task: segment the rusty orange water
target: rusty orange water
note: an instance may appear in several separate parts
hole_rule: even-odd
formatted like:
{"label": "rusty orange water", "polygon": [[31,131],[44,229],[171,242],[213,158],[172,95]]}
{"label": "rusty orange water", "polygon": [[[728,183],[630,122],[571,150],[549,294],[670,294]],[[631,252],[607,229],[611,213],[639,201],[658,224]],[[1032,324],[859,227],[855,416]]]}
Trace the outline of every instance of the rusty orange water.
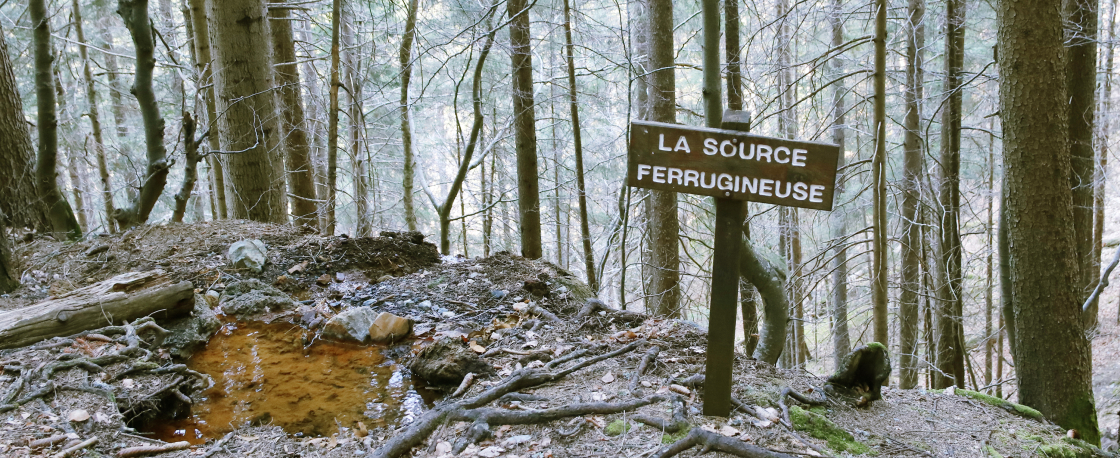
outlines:
{"label": "rusty orange water", "polygon": [[180,420],[157,420],[140,428],[160,439],[171,441],[185,440],[198,444],[221,437],[236,427],[248,424],[276,424],[289,433],[307,436],[328,436],[337,431],[337,424],[352,428],[360,421],[369,427],[407,422],[424,410],[426,402],[413,387],[407,370],[382,356],[378,347],[323,341],[304,346],[305,329],[288,323],[226,323],[210,342],[187,362],[188,367],[214,377],[214,386],[200,394],[203,400],[194,404],[190,418]]}

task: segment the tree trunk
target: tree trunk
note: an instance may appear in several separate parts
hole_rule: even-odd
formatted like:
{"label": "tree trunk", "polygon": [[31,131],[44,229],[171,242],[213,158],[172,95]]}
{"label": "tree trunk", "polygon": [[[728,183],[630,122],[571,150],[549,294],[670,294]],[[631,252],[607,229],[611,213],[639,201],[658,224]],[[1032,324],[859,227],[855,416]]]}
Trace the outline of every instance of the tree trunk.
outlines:
{"label": "tree trunk", "polygon": [[[195,65],[197,76],[197,85],[200,89],[206,109],[209,151],[216,152],[221,150],[217,124],[217,113],[215,93],[213,83],[213,64],[211,50],[210,33],[205,5],[205,0],[188,0],[192,25],[194,33]],[[224,219],[229,217],[225,183],[224,160],[220,155],[210,155],[208,161],[213,175],[212,184],[217,211],[214,215],[214,219]]]}
{"label": "tree trunk", "polygon": [[[728,1],[724,3],[725,15],[725,51],[727,63],[727,104],[729,110],[743,110],[742,77],[742,62],[740,56],[740,16],[737,2]],[[740,285],[740,305],[742,313],[745,355],[752,355],[758,343],[758,327],[757,304],[755,300],[756,291],[754,285],[744,281]],[[749,206],[745,201],[743,205],[744,219],[744,236],[749,238]]]}
{"label": "tree trunk", "polygon": [[83,64],[83,72],[88,110],[87,114],[91,124],[94,153],[97,163],[104,209],[105,213],[105,229],[109,232],[115,232],[115,223],[112,217],[115,207],[113,200],[111,182],[104,147],[104,141],[98,106],[98,95],[87,51],[80,6],[77,0],[72,0],[73,21],[77,38],[79,55]]}
{"label": "tree trunk", "polygon": [[23,107],[5,39],[6,33],[0,29],[0,221],[11,227],[23,227],[43,231],[52,227],[45,208],[40,199],[36,182],[30,171],[34,169],[35,150],[24,114]]}
{"label": "tree trunk", "polygon": [[485,27],[491,31],[486,38],[473,74],[472,93],[473,120],[469,139],[460,162],[457,174],[452,183],[447,195],[442,204],[436,202],[433,194],[428,193],[429,198],[439,214],[440,221],[441,253],[445,255],[450,255],[450,243],[449,230],[452,207],[461,189],[471,165],[471,160],[479,142],[484,118],[482,112],[482,75],[486,59],[490,51],[496,31],[491,26],[488,17]]}
{"label": "tree trunk", "polygon": [[[833,252],[832,271],[833,290],[830,305],[833,324],[832,339],[834,366],[840,368],[843,360],[851,351],[848,323],[848,273],[847,244],[842,242],[847,234],[847,209],[838,208],[831,213],[832,229],[832,238],[838,242]],[[841,151],[838,166],[843,167],[846,155],[845,140],[845,104],[844,95],[846,90],[842,81],[834,84],[832,110],[833,123],[832,130],[832,139]],[[829,17],[832,35],[832,48],[838,48],[844,43],[843,22],[843,8],[841,0],[833,0]],[[842,59],[832,59],[831,69],[835,79],[840,77],[844,72]],[[844,179],[839,179],[834,194],[842,199],[844,188]]]}
{"label": "tree trunk", "polygon": [[310,146],[304,113],[301,87],[289,9],[280,5],[285,4],[284,0],[269,0],[278,7],[269,8],[269,22],[274,53],[277,90],[277,99],[282,113],[281,128],[287,154],[287,172],[290,184],[290,205],[294,221],[297,225],[312,227],[317,226],[315,192],[312,167],[310,161]]}
{"label": "tree trunk", "polygon": [[1011,250],[1010,269],[1015,337],[1013,342],[1020,402],[1035,408],[1064,429],[1076,429],[1085,441],[1096,444],[1100,439],[1092,388],[1091,349],[1081,321],[1076,250],[1074,240],[1072,192],[1070,188],[1070,149],[1068,143],[1068,99],[1064,88],[1053,83],[1064,79],[1067,70],[1061,16],[1061,0],[1025,0],[998,3],[997,61],[1000,69],[1000,113],[1003,120],[1007,238]]}
{"label": "tree trunk", "polygon": [[518,200],[522,256],[531,259],[539,259],[542,255],[542,246],[535,122],[530,34],[529,5],[526,0],[509,0],[507,4],[508,15],[511,19],[509,29],[512,65],[513,107],[516,127],[515,131],[517,164]]}
{"label": "tree trunk", "polygon": [[600,286],[597,279],[589,226],[583,158],[582,138],[578,107],[574,57],[574,47],[572,35],[572,24],[569,0],[564,0],[564,19],[570,104],[570,112],[572,121],[578,200],[580,215],[580,226],[585,268],[587,276],[588,284],[592,292],[598,293]]}
{"label": "tree trunk", "polygon": [[271,36],[263,2],[259,0],[206,0],[207,14],[213,41],[212,45],[216,103],[217,111],[221,114],[217,121],[222,153],[228,155],[226,170],[230,217],[264,222],[285,223],[287,219],[284,201],[283,151],[273,88]]}
{"label": "tree trunk", "polygon": [[198,150],[202,139],[196,137],[196,122],[188,111],[184,111],[182,121],[182,133],[184,140],[184,177],[179,192],[174,196],[175,206],[172,217],[173,222],[182,222],[186,211],[187,205],[198,178],[198,163],[203,159]]}
{"label": "tree trunk", "polygon": [[937,346],[935,364],[938,370],[934,377],[934,388],[944,388],[954,384],[961,389],[965,387],[964,361],[966,349],[960,347],[963,340],[962,255],[960,228],[960,150],[962,107],[962,77],[964,56],[965,6],[963,0],[950,0],[947,4],[945,75],[944,87],[949,92],[942,112],[941,147],[940,163],[942,168],[939,199],[941,206],[941,238],[938,258],[944,273],[944,282],[938,290],[938,308],[935,318],[937,329]]}
{"label": "tree trunk", "polygon": [[[1077,295],[1082,301],[1087,298],[1099,276],[1099,269],[1093,270],[1093,223],[1094,133],[1095,92],[1097,85],[1098,0],[1064,0],[1066,20],[1065,37],[1068,55],[1066,75],[1069,120],[1068,129],[1071,163],[1071,184],[1073,195],[1073,232],[1077,269],[1080,274],[1076,277]],[[1094,329],[1098,322],[1096,313],[1084,315],[1086,329]]]}
{"label": "tree trunk", "polygon": [[340,44],[342,16],[344,12],[342,0],[333,0],[332,17],[331,56],[327,140],[327,164],[326,189],[323,235],[333,236],[336,230],[337,169],[339,108],[340,68]]}
{"label": "tree trunk", "polygon": [[173,318],[189,314],[194,307],[194,291],[190,281],[173,282],[162,270],[146,272],[133,272],[122,274],[101,282],[69,292],[58,297],[27,307],[0,313],[0,348],[14,348],[29,345],[53,337],[70,335],[84,331],[121,323],[154,314],[161,319]]}
{"label": "tree trunk", "polygon": [[136,52],[135,80],[131,90],[138,102],[144,126],[147,165],[137,198],[124,208],[118,208],[113,217],[121,228],[125,229],[146,223],[166,184],[170,166],[166,158],[166,150],[163,140],[165,124],[159,109],[152,83],[155,60],[154,54],[155,39],[148,10],[148,0],[118,0],[118,11],[131,34]]}
{"label": "tree trunk", "polygon": [[[993,381],[993,373],[992,360],[994,348],[994,343],[992,321],[994,304],[993,273],[994,221],[994,181],[995,157],[994,134],[989,139],[987,198],[987,219],[986,232],[988,249],[986,255],[985,316],[984,341],[985,349],[984,378],[985,386],[990,386]],[[994,120],[991,129],[994,133]]]}
{"label": "tree trunk", "polygon": [[872,297],[874,340],[889,346],[888,323],[888,264],[886,200],[886,119],[885,95],[886,87],[886,28],[887,0],[876,0],[875,39],[874,118],[875,140],[875,152],[872,164],[873,184],[873,244]]}
{"label": "tree trunk", "polygon": [[44,0],[29,0],[28,10],[33,29],[33,47],[38,116],[37,126],[39,138],[35,172],[39,196],[45,204],[52,231],[74,241],[82,236],[82,231],[69,204],[63,196],[57,182],[58,143],[56,102],[54,76],[52,65],[54,58],[49,20]]}
{"label": "tree trunk", "polygon": [[369,171],[364,146],[364,117],[362,105],[362,88],[364,80],[362,73],[361,45],[355,45],[355,38],[357,34],[353,20],[353,4],[344,4],[344,9],[341,36],[345,52],[343,65],[346,69],[345,82],[348,98],[348,124],[353,192],[352,196],[355,204],[355,236],[364,237],[372,235],[372,225],[369,208]]}
{"label": "tree trunk", "polygon": [[[414,199],[414,190],[415,160],[412,145],[412,136],[409,111],[410,110],[409,89],[412,71],[412,48],[415,34],[418,0],[409,0],[405,29],[401,42],[399,55],[401,72],[401,129],[404,164],[402,181],[403,191],[403,203],[407,227],[411,231],[417,231],[417,220]],[[484,240],[484,251],[489,252],[488,240]]]}
{"label": "tree trunk", "polygon": [[[647,276],[649,304],[646,312],[668,318],[681,318],[679,258],[678,238],[679,230],[677,195],[672,192],[651,190],[647,199],[649,257],[649,272]],[[676,123],[675,73],[673,32],[673,2],[669,0],[649,0],[649,50],[651,74],[649,78],[649,114],[652,121]]]}
{"label": "tree trunk", "polygon": [[[1100,272],[1100,267],[1106,209],[1105,205],[1107,174],[1107,161],[1111,123],[1112,93],[1112,86],[1114,66],[1115,32],[1117,1],[1112,0],[1108,20],[1108,38],[1106,42],[1104,54],[1105,58],[1103,81],[1099,98],[1100,114],[1098,123],[1100,135],[1099,140],[1096,172],[1094,178],[1094,230],[1092,262],[1091,272]],[[1099,310],[1099,294],[1085,312],[1095,317]],[[1117,313],[1117,322],[1120,323],[1120,313]],[[1098,277],[1093,284],[1095,288]]]}
{"label": "tree trunk", "polygon": [[924,169],[923,141],[921,134],[921,101],[923,97],[924,58],[922,54],[925,44],[925,0],[910,0],[908,4],[906,88],[904,94],[906,110],[905,119],[903,195],[902,209],[901,286],[899,305],[899,344],[900,388],[911,389],[917,386],[918,368],[917,347],[919,297],[921,281],[920,230],[918,223],[918,208],[922,193],[921,186]]}
{"label": "tree trunk", "polygon": [[[5,223],[4,218],[0,218],[0,294],[5,294],[14,290],[20,286],[19,280],[20,278],[18,270],[14,266]],[[5,52],[3,41],[0,37],[0,51]],[[0,57],[3,59],[6,55]]]}
{"label": "tree trunk", "polygon": [[774,365],[782,354],[787,335],[788,305],[784,289],[788,274],[782,266],[781,259],[766,251],[761,247],[756,248],[749,240],[744,239],[740,254],[740,276],[757,287],[764,304],[764,320],[761,324],[758,344],[753,354],[754,358]]}

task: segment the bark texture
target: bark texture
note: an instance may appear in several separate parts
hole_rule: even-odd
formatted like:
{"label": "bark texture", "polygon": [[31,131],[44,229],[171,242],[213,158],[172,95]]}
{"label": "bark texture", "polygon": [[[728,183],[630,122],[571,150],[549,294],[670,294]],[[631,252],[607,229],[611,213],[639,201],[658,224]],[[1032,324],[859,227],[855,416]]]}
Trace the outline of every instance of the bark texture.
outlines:
{"label": "bark texture", "polygon": [[56,91],[52,69],[54,58],[49,20],[44,0],[31,0],[28,4],[28,12],[33,27],[35,83],[37,99],[37,127],[39,138],[35,170],[35,177],[40,196],[45,205],[48,218],[51,224],[51,230],[72,240],[80,238],[82,234],[79,224],[69,204],[63,196],[57,182],[58,140],[58,121],[56,107]]}
{"label": "bark texture", "polygon": [[921,228],[918,222],[918,208],[922,193],[921,188],[924,170],[923,143],[921,133],[921,101],[923,97],[923,49],[925,45],[924,0],[909,0],[908,5],[906,71],[905,106],[904,169],[903,182],[901,264],[901,287],[899,305],[899,344],[900,388],[911,389],[917,386],[918,368],[917,350],[919,297],[921,285]]}
{"label": "bark texture", "polygon": [[146,223],[166,184],[170,166],[166,157],[166,149],[163,142],[165,123],[160,113],[152,83],[155,64],[155,36],[149,14],[148,0],[119,0],[118,11],[130,33],[135,47],[136,57],[135,80],[131,90],[139,105],[144,127],[147,164],[145,174],[141,179],[140,191],[127,208],[118,208],[113,215],[119,226],[123,229]]}
{"label": "bark texture", "polygon": [[948,92],[948,100],[943,104],[941,139],[941,177],[939,199],[941,206],[940,224],[941,236],[938,255],[939,263],[943,270],[943,282],[938,289],[938,307],[935,314],[936,339],[935,364],[938,370],[933,375],[933,388],[945,388],[954,384],[961,389],[965,387],[962,285],[962,252],[960,230],[960,162],[962,103],[962,76],[964,56],[965,6],[963,0],[948,0],[947,5],[945,71],[944,86]]}
{"label": "bark texture", "polygon": [[[1097,87],[1097,76],[1098,0],[1064,0],[1067,25],[1065,29],[1068,57],[1066,76],[1067,94],[1069,101],[1069,138],[1071,162],[1071,184],[1073,195],[1073,224],[1078,274],[1077,278],[1078,294],[1081,299],[1087,298],[1100,274],[1099,267],[1094,270],[1093,253],[1093,186],[1095,154],[1093,145],[1094,135],[1095,92]],[[1096,313],[1085,313],[1085,326],[1091,330],[1097,323]]]}
{"label": "bark texture", "polygon": [[11,248],[8,239],[6,226],[2,218],[0,218],[0,294],[5,294],[19,287],[19,272],[16,270],[12,260]]}
{"label": "bark texture", "polygon": [[874,43],[875,47],[874,109],[875,153],[872,163],[873,187],[873,246],[872,285],[873,335],[875,341],[888,345],[889,340],[888,323],[888,267],[886,209],[886,112],[885,104],[886,93],[886,32],[887,0],[876,0],[874,6],[876,14]]}
{"label": "bark texture", "polygon": [[1013,344],[1021,403],[1034,407],[1065,429],[1077,429],[1087,442],[1100,443],[1091,382],[1091,351],[1081,323],[1076,250],[1072,228],[1073,203],[1070,185],[1070,159],[1067,124],[1068,99],[1063,88],[1053,83],[1065,79],[1066,63],[1061,16],[1061,0],[1022,0],[998,3],[997,62],[1000,68],[1000,113],[1003,120],[1007,241],[1010,248],[1010,278],[1015,334]]}
{"label": "bark texture", "polygon": [[277,223],[287,222],[284,201],[283,152],[273,87],[271,32],[266,18],[264,4],[259,0],[206,0],[207,15],[211,31],[216,105],[219,116],[217,123],[222,152],[227,158],[225,171],[229,211],[232,218]]}
{"label": "bark texture", "polygon": [[[220,150],[220,142],[216,124],[217,116],[215,95],[213,83],[213,66],[210,41],[210,34],[205,6],[205,0],[188,0],[194,40],[196,77],[205,103],[206,121],[207,128],[203,130],[210,133],[207,137],[209,149],[215,152]],[[208,160],[213,176],[212,184],[217,210],[214,216],[214,220],[228,218],[228,211],[225,182],[223,158],[219,155],[209,155]]]}
{"label": "bark texture", "polygon": [[12,227],[30,228],[36,230],[48,230],[52,227],[47,215],[45,207],[40,199],[34,174],[35,150],[24,114],[22,103],[5,39],[6,33],[0,28],[0,222]]}
{"label": "bark texture", "polygon": [[[649,253],[649,274],[645,277],[648,284],[646,311],[659,316],[674,318],[680,317],[680,283],[678,241],[679,227],[677,193],[650,190],[647,202],[647,213],[649,220],[648,242],[650,246]],[[650,105],[649,118],[654,121],[676,123],[675,75],[673,29],[673,4],[671,0],[649,0],[649,42],[651,74],[649,78],[648,100]]]}
{"label": "bark texture", "polygon": [[531,259],[538,259],[543,255],[537,155],[533,89],[532,66],[530,39],[529,3],[525,0],[509,0],[507,4],[508,14],[511,18],[509,31],[510,39],[512,66],[513,106],[515,121],[515,138],[517,162],[518,202],[522,256]]}
{"label": "bark texture", "polygon": [[[269,9],[271,37],[273,44],[277,90],[276,96],[282,114],[280,126],[287,155],[287,172],[290,190],[289,197],[293,221],[299,225],[313,227],[317,226],[317,208],[312,166],[310,160],[310,145],[304,112],[301,87],[291,24],[291,17],[289,8],[280,7]],[[270,0],[271,3],[284,4],[284,0]]]}
{"label": "bark texture", "polygon": [[[401,108],[401,128],[403,160],[403,175],[402,179],[404,212],[408,230],[417,231],[417,220],[414,199],[415,158],[412,148],[412,136],[409,111],[409,90],[412,71],[412,48],[414,40],[418,5],[418,0],[409,0],[405,29],[401,42],[399,56],[401,72],[401,95],[400,100]],[[488,252],[488,240],[485,236],[487,247],[483,250]]]}
{"label": "bark texture", "polygon": [[[832,238],[837,241],[837,247],[833,250],[832,273],[833,289],[830,301],[830,310],[833,324],[832,333],[833,359],[835,367],[841,366],[843,357],[851,351],[848,323],[848,279],[847,244],[843,241],[847,234],[847,218],[846,209],[841,208],[832,212]],[[841,153],[838,166],[842,167],[845,160],[845,87],[842,82],[837,82],[833,90],[832,115],[833,119],[832,136],[833,143],[839,146]],[[829,18],[832,34],[832,47],[837,48],[844,43],[843,20],[843,8],[841,0],[833,0]],[[831,68],[835,79],[843,73],[843,61],[839,59],[832,59]],[[840,179],[837,184],[835,195],[842,198],[844,189],[844,180]]]}

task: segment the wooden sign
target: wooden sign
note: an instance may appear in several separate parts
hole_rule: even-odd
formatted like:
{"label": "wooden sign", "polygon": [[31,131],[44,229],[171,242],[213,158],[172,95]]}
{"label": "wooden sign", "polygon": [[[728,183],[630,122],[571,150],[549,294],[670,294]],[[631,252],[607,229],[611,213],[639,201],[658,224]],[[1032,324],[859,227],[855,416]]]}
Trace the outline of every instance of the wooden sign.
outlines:
{"label": "wooden sign", "polygon": [[836,175],[840,151],[838,146],[820,143],[799,141],[753,135],[737,131],[634,120],[631,124],[628,165],[628,185],[636,187],[821,210],[832,210]]}

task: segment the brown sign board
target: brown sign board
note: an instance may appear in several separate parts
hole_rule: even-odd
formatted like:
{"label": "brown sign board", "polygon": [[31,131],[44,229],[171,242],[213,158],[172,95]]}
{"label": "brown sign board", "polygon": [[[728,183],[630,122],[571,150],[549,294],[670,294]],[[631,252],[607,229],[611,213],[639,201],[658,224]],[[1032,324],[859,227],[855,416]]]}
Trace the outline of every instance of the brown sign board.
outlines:
{"label": "brown sign board", "polygon": [[632,121],[631,126],[628,161],[628,186],[703,195],[819,210],[832,210],[835,186],[840,151],[837,145],[799,141],[753,135],[737,131],[645,121]]}

